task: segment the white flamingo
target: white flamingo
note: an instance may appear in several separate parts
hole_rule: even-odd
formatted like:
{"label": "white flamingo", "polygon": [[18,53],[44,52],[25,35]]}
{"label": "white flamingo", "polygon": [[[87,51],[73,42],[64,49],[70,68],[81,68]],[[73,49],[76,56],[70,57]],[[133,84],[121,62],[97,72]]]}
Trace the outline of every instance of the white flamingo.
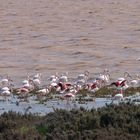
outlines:
{"label": "white flamingo", "polygon": [[114,95],[113,100],[119,100],[119,101],[123,99],[123,88],[121,86],[118,91],[120,93],[115,94],[115,97]]}
{"label": "white flamingo", "polygon": [[85,79],[86,79],[85,74],[79,74],[77,78],[78,80]]}
{"label": "white flamingo", "polygon": [[108,82],[109,84],[110,79],[110,75],[108,70],[106,69],[102,72],[104,73],[100,73],[96,78],[96,80],[100,83],[100,87],[105,86]]}
{"label": "white flamingo", "polygon": [[81,87],[84,86],[86,83],[85,79],[81,79],[77,81],[76,83],[79,87],[83,88]]}
{"label": "white flamingo", "polygon": [[68,72],[64,73],[66,74],[61,74],[61,76],[59,78],[59,82],[65,83],[68,82]]}
{"label": "white flamingo", "polygon": [[140,76],[137,74],[133,76],[131,75],[127,72],[125,72],[125,77],[130,79],[128,79],[130,86],[136,88],[134,87],[139,87],[140,85]]}
{"label": "white flamingo", "polygon": [[22,87],[28,89],[32,88],[31,87],[31,85],[28,80],[23,80],[22,83]]}
{"label": "white flamingo", "polygon": [[131,81],[130,80],[130,85],[133,87],[139,87],[140,85],[140,81],[135,79]]}
{"label": "white flamingo", "polygon": [[38,73],[37,74],[32,77],[34,78],[30,78],[30,80],[32,83],[34,87],[34,88],[38,88],[41,84],[41,79],[40,81],[41,77],[41,75],[42,74]]}
{"label": "white flamingo", "polygon": [[77,78],[76,82],[75,83],[80,90],[81,88],[82,90],[83,86],[85,86],[89,76],[89,72],[87,71],[86,71],[83,73],[78,75]]}
{"label": "white flamingo", "polygon": [[[4,100],[6,100],[8,96],[9,98],[11,95],[10,89],[7,87],[3,87],[2,89],[1,87],[0,94],[3,98],[4,96]],[[9,100],[9,99],[8,98],[8,100]]]}
{"label": "white flamingo", "polygon": [[116,94],[113,98],[113,100],[122,100],[123,98],[123,94],[120,93]]}
{"label": "white flamingo", "polygon": [[37,91],[36,90],[37,96],[37,98],[40,100],[46,99],[47,95],[50,93],[50,89],[48,87],[46,88],[41,89]]}
{"label": "white flamingo", "polygon": [[7,85],[8,85],[9,81],[7,78],[5,78],[1,80],[1,82],[2,86]]}
{"label": "white flamingo", "polygon": [[51,75],[48,79],[50,83],[57,83],[58,82],[58,78],[57,75]]}
{"label": "white flamingo", "polygon": [[37,91],[36,92],[36,93],[42,96],[47,96],[45,95],[49,94],[50,90],[47,88],[43,88],[45,89],[41,89]]}
{"label": "white flamingo", "polygon": [[13,81],[8,75],[6,78],[2,78],[0,82],[2,87],[4,87],[9,86],[7,87],[11,86],[10,87],[13,86],[14,86]]}
{"label": "white flamingo", "polygon": [[87,71],[86,71],[83,73],[78,75],[77,80],[77,81],[82,80],[83,80],[87,81],[89,76],[89,72]]}
{"label": "white flamingo", "polygon": [[33,79],[32,81],[35,87],[39,87],[41,83],[40,79]]}

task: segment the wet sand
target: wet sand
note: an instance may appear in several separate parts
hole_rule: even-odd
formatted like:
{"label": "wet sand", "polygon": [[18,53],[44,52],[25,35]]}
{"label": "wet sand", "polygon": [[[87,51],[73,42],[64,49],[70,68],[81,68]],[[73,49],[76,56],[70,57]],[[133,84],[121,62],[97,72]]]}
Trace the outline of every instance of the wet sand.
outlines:
{"label": "wet sand", "polygon": [[140,73],[140,61],[136,60],[140,57],[140,0],[134,0],[133,1],[127,0],[119,1],[121,0],[58,0],[0,0],[1,5],[0,6],[0,75],[8,74],[17,79],[23,78],[25,75],[40,72],[46,76],[58,72],[62,73],[66,71],[70,72],[71,75],[75,75],[88,69],[90,73],[97,73],[101,71],[105,68],[109,69],[113,75],[123,75],[124,71],[129,71],[131,73]]}

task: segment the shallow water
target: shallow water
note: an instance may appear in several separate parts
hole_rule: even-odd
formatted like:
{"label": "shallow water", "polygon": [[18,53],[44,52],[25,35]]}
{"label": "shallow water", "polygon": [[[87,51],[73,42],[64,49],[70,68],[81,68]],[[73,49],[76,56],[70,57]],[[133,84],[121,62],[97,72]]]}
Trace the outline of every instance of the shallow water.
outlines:
{"label": "shallow water", "polygon": [[6,102],[0,101],[0,114],[10,111],[19,112],[24,114],[25,113],[31,113],[40,115],[44,115],[46,114],[54,111],[54,109],[64,109],[66,110],[77,109],[81,107],[84,107],[86,109],[91,109],[96,108],[94,109],[105,106],[106,103],[110,104],[111,100],[101,98],[97,98],[95,102],[88,102],[81,104],[77,103],[79,102],[75,102],[69,101],[68,103],[65,99],[64,101],[60,100],[52,100],[48,101],[43,104],[41,104],[37,101],[36,101],[32,98],[29,99],[29,102],[19,102],[19,104],[17,107],[16,102],[19,100],[15,97],[14,99],[13,97],[11,101],[4,101]]}
{"label": "shallow water", "polygon": [[111,72],[113,76],[122,75],[125,71],[129,71],[131,73],[140,73],[140,61],[137,60],[140,56],[140,4],[139,0],[132,0],[134,1],[126,0],[121,1],[119,0],[60,0],[12,0],[0,0],[1,5],[0,8],[0,75],[8,74],[17,79],[22,78],[28,74],[39,72],[46,76],[57,72],[62,73],[66,71],[70,72],[71,76],[74,76],[78,73],[87,70],[91,73],[97,73],[101,71],[105,68],[108,68]]}
{"label": "shallow water", "polygon": [[[112,103],[112,99],[106,98],[96,98],[96,100],[95,101],[79,103],[78,101],[71,101],[67,102],[66,100],[62,100],[54,99],[48,101],[41,104],[39,101],[37,101],[35,96],[30,96],[32,97],[28,98],[28,102],[23,101],[23,102],[20,101],[17,96],[13,96],[10,101],[4,101],[0,100],[0,114],[11,111],[22,113],[22,114],[29,113],[41,115],[45,115],[51,112],[54,112],[55,109],[63,109],[65,110],[78,109],[81,107],[82,107],[89,110],[91,109],[95,109],[100,108],[113,103],[117,105],[118,103],[123,102],[127,102],[129,98],[130,101],[136,101],[133,103],[138,104],[140,104],[140,95],[138,92],[138,95],[135,95],[127,97],[124,98],[124,101],[122,101],[114,100]],[[1,97],[0,97],[1,100],[3,98]],[[19,103],[17,106],[17,102]]]}

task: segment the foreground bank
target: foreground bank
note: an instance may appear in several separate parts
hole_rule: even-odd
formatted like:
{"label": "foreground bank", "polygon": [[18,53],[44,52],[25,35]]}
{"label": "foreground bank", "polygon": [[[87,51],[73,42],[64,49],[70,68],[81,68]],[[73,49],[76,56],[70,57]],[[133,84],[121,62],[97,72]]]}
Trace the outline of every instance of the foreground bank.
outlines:
{"label": "foreground bank", "polygon": [[140,109],[139,105],[136,105],[128,103],[124,104],[125,103],[118,105],[111,105],[101,108],[89,110],[82,108],[75,110],[68,111],[64,110],[56,110],[52,113],[50,113],[45,116],[37,116],[30,114],[25,114],[23,115],[11,112],[2,114],[0,117],[0,139],[7,140],[34,140],[69,140],[73,139],[80,140],[89,140],[93,139],[98,140],[102,139],[107,140],[111,140],[120,139],[125,140],[129,139],[138,140],[140,137]]}

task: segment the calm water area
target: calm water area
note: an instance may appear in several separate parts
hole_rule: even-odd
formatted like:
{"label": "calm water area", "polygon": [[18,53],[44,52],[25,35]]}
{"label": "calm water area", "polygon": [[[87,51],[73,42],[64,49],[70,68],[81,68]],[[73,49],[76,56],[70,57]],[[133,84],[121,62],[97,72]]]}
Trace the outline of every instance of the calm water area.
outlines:
{"label": "calm water area", "polygon": [[79,73],[88,70],[91,74],[102,72],[104,68],[108,68],[113,76],[123,75],[126,70],[133,74],[140,73],[140,0],[98,0],[24,0],[0,0],[0,75],[9,75],[17,81],[23,79],[27,74],[40,73],[44,76],[44,80],[47,76],[57,72],[60,73],[69,72],[69,75],[73,77]]}

